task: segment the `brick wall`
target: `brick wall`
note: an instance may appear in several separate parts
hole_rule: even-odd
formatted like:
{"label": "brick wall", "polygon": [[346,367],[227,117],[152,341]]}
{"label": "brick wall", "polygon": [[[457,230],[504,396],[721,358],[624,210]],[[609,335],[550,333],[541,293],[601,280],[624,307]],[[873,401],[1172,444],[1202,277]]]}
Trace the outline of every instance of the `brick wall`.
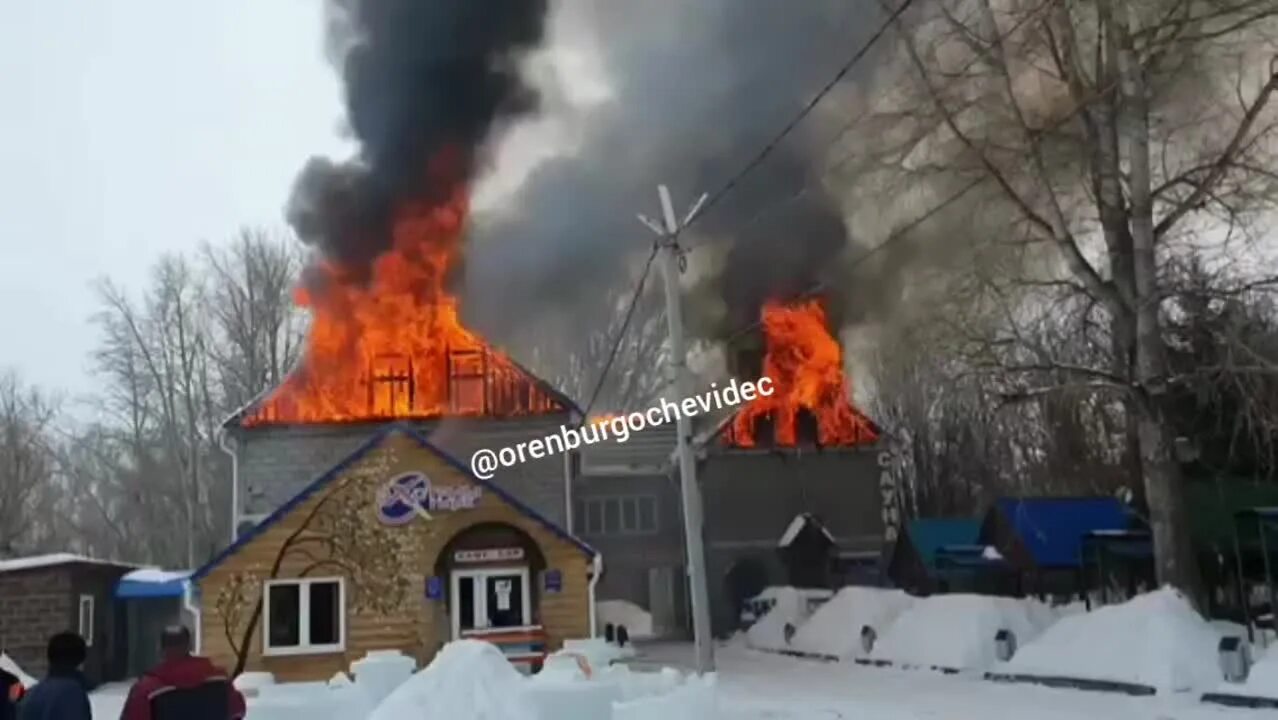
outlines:
{"label": "brick wall", "polygon": [[[294,427],[259,427],[237,430],[241,515],[270,513],[366,442],[382,426],[365,424]],[[464,465],[469,465],[471,455],[480,447],[494,450],[557,433],[561,424],[567,422],[567,416],[553,415],[510,420],[498,419],[455,419],[418,425],[419,429],[437,445]],[[507,490],[522,502],[561,526],[566,524],[564,483],[565,469],[563,455],[552,455],[497,470],[491,481]]]}
{"label": "brick wall", "polygon": [[47,641],[55,633],[74,628],[75,610],[73,606],[71,577],[63,567],[17,571],[0,574],[0,649],[11,656],[27,674],[37,677],[43,676],[47,668],[45,653]]}

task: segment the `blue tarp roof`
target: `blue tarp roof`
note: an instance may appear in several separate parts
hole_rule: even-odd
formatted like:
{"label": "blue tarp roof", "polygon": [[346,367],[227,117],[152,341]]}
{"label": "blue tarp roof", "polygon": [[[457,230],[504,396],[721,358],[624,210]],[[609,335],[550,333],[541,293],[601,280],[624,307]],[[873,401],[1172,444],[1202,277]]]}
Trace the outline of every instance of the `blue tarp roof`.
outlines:
{"label": "blue tarp roof", "polygon": [[1126,530],[1129,526],[1129,517],[1123,505],[1116,498],[1096,497],[1092,498],[1004,498],[996,501],[996,507],[1008,521],[1038,566],[1043,567],[1078,567],[1081,563],[1082,537],[1089,532],[1109,530]]}
{"label": "blue tarp roof", "polygon": [[957,519],[945,518],[943,519],[920,519],[910,521],[907,525],[907,531],[913,544],[927,567],[934,568],[938,549],[945,546],[977,545],[981,524],[978,520],[963,518]]}
{"label": "blue tarp roof", "polygon": [[186,580],[190,573],[182,571],[175,572],[144,569],[127,574],[118,581],[115,588],[115,597],[122,599],[171,598],[179,597],[183,595]]}

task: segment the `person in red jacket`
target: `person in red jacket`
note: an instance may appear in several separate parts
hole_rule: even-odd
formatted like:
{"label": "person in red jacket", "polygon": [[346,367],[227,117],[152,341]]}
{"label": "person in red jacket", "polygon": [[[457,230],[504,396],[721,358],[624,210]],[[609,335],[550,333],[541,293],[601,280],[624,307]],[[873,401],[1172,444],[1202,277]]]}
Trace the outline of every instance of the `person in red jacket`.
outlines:
{"label": "person in red jacket", "polygon": [[164,628],[161,638],[162,661],[142,676],[132,687],[121,715],[121,720],[241,720],[246,714],[245,701],[241,693],[235,689],[228,675],[207,658],[191,655],[191,634],[183,625]]}

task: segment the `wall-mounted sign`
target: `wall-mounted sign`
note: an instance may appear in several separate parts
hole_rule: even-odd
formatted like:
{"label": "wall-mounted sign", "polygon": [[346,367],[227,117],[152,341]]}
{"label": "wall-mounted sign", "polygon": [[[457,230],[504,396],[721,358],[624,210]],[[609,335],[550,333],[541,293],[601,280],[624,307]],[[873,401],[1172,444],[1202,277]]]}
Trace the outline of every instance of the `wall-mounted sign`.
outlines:
{"label": "wall-mounted sign", "polygon": [[474,485],[450,486],[434,486],[424,473],[412,472],[393,477],[379,490],[377,498],[378,515],[381,522],[390,525],[404,525],[418,515],[429,520],[431,512],[464,510],[476,507],[482,494],[482,488]]}
{"label": "wall-mounted sign", "polygon": [[475,550],[459,550],[454,553],[454,561],[464,563],[495,562],[521,560],[525,557],[524,549],[519,547],[510,547]]}
{"label": "wall-mounted sign", "polygon": [[544,574],[544,583],[546,592],[551,593],[558,593],[562,591],[562,575],[560,571],[555,569],[547,569]]}
{"label": "wall-mounted sign", "polygon": [[431,600],[439,600],[443,598],[443,590],[444,586],[442,577],[433,576],[427,578],[426,587],[426,597]]}
{"label": "wall-mounted sign", "polygon": [[510,603],[512,588],[512,582],[508,579],[504,579],[496,581],[494,589],[497,600],[497,610],[500,612],[506,612],[510,610]]}

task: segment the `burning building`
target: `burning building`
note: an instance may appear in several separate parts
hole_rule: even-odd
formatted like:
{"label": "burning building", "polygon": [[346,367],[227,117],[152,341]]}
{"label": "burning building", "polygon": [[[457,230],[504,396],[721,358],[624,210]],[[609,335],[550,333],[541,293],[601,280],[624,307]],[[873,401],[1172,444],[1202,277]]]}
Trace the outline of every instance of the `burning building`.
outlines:
{"label": "burning building", "polygon": [[348,123],[361,149],[346,163],[312,158],[299,176],[288,210],[289,221],[313,253],[295,295],[312,319],[302,360],[286,379],[225,421],[223,446],[233,458],[234,539],[231,546],[191,576],[201,596],[202,652],[237,670],[265,670],[287,679],[323,679],[347,668],[367,650],[397,648],[424,663],[449,639],[479,635],[505,648],[513,660],[534,665],[564,639],[591,634],[594,584],[600,574],[600,554],[568,533],[568,458],[548,453],[505,469],[492,481],[474,476],[464,463],[479,449],[495,450],[551,435],[581,418],[574,403],[463,325],[454,288],[462,263],[472,185],[492,127],[535,107],[536,95],[524,85],[516,59],[542,42],[545,0],[520,0],[498,13],[470,0],[332,0],[328,5],[331,46],[342,49]]}
{"label": "burning building", "polygon": [[[878,427],[851,403],[841,347],[830,330],[821,299],[763,305],[758,333],[745,340],[731,370],[740,381],[771,377],[776,389],[770,396],[759,396],[729,416],[701,424],[695,443],[703,505],[706,560],[714,631],[721,636],[736,628],[743,601],[768,585],[792,583],[794,578],[831,587],[846,583],[879,583],[883,551],[895,538],[898,516],[896,494],[881,465]],[[650,609],[655,633],[686,636],[689,626],[683,534],[674,427],[660,426],[632,436],[626,444],[584,448],[574,486],[575,530],[609,559],[597,593],[602,600],[624,600]],[[828,543],[807,543],[808,536],[829,539]]]}

